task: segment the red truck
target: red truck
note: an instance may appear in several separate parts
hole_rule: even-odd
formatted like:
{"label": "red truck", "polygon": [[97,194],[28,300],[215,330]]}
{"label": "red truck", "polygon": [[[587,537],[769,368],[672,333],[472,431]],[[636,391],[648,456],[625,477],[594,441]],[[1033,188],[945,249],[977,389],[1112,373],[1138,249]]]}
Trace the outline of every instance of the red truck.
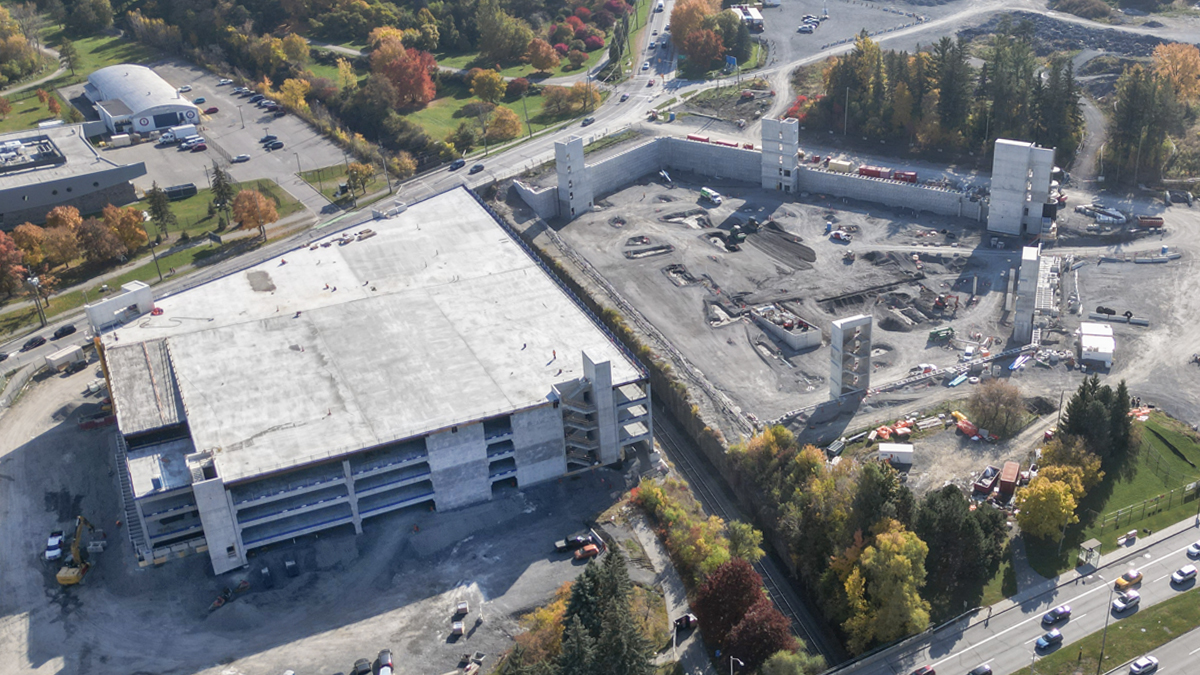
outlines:
{"label": "red truck", "polygon": [[891,174],[891,169],[867,165],[862,165],[858,167],[858,174],[861,176],[880,178],[890,178]]}
{"label": "red truck", "polygon": [[1152,229],[1160,229],[1164,227],[1164,221],[1162,217],[1138,215],[1137,218],[1138,227]]}
{"label": "red truck", "polygon": [[913,171],[906,171],[894,170],[891,174],[892,180],[916,184],[918,181],[917,173]]}

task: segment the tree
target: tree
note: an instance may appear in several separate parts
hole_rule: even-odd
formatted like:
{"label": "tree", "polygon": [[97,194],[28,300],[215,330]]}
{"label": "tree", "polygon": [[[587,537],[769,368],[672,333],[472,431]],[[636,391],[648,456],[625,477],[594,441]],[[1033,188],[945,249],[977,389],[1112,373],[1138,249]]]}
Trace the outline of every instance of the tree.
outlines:
{"label": "tree", "polygon": [[504,96],[506,87],[505,79],[498,72],[491,70],[480,70],[471,80],[470,92],[482,100],[495,104]]}
{"label": "tree", "polygon": [[306,98],[311,88],[311,84],[307,80],[295,78],[290,78],[285,80],[280,87],[277,97],[281,103],[294,110],[303,111],[309,108]]}
{"label": "tree", "polygon": [[47,101],[47,108],[49,113],[53,116],[57,117],[61,111],[61,105],[57,97],[50,97]]}
{"label": "tree", "polygon": [[507,83],[505,90],[505,96],[510,99],[516,99],[525,95],[530,88],[530,83],[528,79],[524,78],[515,78]]}
{"label": "tree", "polygon": [[925,585],[926,573],[924,565],[929,548],[923,541],[896,521],[885,520],[876,526],[877,533],[872,544],[865,548],[846,582],[846,590],[851,616],[842,626],[849,633],[848,646],[853,653],[860,653],[875,643],[885,643],[922,630],[928,625],[930,606],[918,592]]}
{"label": "tree", "polygon": [[4,119],[7,115],[11,113],[12,109],[12,105],[9,99],[4,97],[0,97],[0,120]]}
{"label": "tree", "polygon": [[765,554],[761,547],[764,535],[749,524],[738,521],[730,521],[726,527],[726,533],[729,543],[731,556],[742,559],[753,564],[762,558]]}
{"label": "tree", "polygon": [[714,571],[698,589],[692,606],[706,641],[712,645],[725,645],[732,630],[763,595],[761,577],[745,559],[735,558]]}
{"label": "tree", "polygon": [[247,229],[258,228],[261,237],[265,241],[267,237],[266,226],[277,221],[278,217],[274,202],[255,190],[243,190],[235,196],[233,203],[233,214],[240,227]]}
{"label": "tree", "polygon": [[750,668],[757,668],[764,664],[771,655],[781,651],[791,651],[796,649],[796,640],[792,634],[790,621],[780,612],[765,594],[760,593],[760,597],[731,631],[726,646],[726,650],[730,656],[736,656]]}
{"label": "tree", "polygon": [[877,523],[889,519],[896,520],[906,527],[911,524],[915,508],[914,499],[911,492],[900,480],[900,473],[888,464],[876,461],[871,461],[863,464],[855,489],[848,526],[849,531],[859,530],[865,533],[874,529]]}
{"label": "tree", "polygon": [[36,96],[41,104],[45,105],[50,95],[44,89],[38,88],[35,93]]}
{"label": "tree", "polygon": [[473,125],[466,121],[461,121],[454,131],[446,138],[447,142],[454,146],[457,153],[461,156],[468,154],[475,146],[478,139],[477,134]]}
{"label": "tree", "polygon": [[405,151],[398,151],[394,158],[390,160],[388,165],[390,172],[402,180],[410,177],[416,173],[417,163],[411,154]]}
{"label": "tree", "polygon": [[372,71],[383,76],[394,86],[398,104],[423,107],[436,96],[436,87],[432,80],[432,74],[437,66],[431,54],[413,49],[406,49],[400,41],[393,38],[387,38],[371,54]]}
{"label": "tree", "polygon": [[74,231],[82,224],[83,220],[80,215],[78,209],[72,206],[60,206],[52,209],[47,213],[45,226],[47,230],[58,227],[65,227]]}
{"label": "tree", "polygon": [[513,61],[524,55],[533,39],[533,33],[529,25],[505,12],[500,6],[499,0],[482,0],[477,4],[476,17],[476,25],[479,35],[478,46],[482,56],[488,63],[500,63]]}
{"label": "tree", "polygon": [[552,85],[542,88],[543,104],[543,109],[548,115],[555,116],[559,116],[571,110],[570,90],[560,86]]}
{"label": "tree", "polygon": [[986,429],[1003,438],[1011,435],[1020,429],[1026,416],[1026,412],[1019,388],[1009,382],[997,379],[990,379],[974,389],[968,401],[968,407],[972,421],[981,428]]}
{"label": "tree", "polygon": [[810,654],[800,649],[794,652],[785,650],[776,653],[768,658],[760,669],[761,675],[817,675],[825,670],[827,666],[823,656]]}
{"label": "tree", "polygon": [[76,234],[84,257],[88,262],[99,265],[119,259],[125,253],[126,249],[121,239],[113,229],[102,221],[95,218],[87,218],[79,227]]}
{"label": "tree", "polygon": [[67,265],[80,256],[79,244],[75,232],[67,227],[45,228],[42,243],[42,249],[45,256],[44,261],[53,268],[59,265]]}
{"label": "tree", "polygon": [[43,250],[44,230],[40,227],[27,222],[13,229],[11,236],[16,245],[23,253],[23,263],[29,266],[38,266],[46,258]]}
{"label": "tree", "polygon": [[0,291],[4,292],[10,297],[22,287],[27,271],[23,263],[24,254],[14,241],[7,233],[0,231]]}
{"label": "tree", "polygon": [[490,141],[500,141],[512,139],[520,135],[521,131],[521,123],[515,112],[507,108],[497,107],[494,111],[486,133],[486,138]]}
{"label": "tree", "polygon": [[[171,208],[169,197],[157,185],[156,181],[152,183],[152,189],[145,194],[148,204],[148,208],[151,218],[158,228],[160,238],[165,237],[170,229],[177,225],[176,217]],[[229,185],[224,172],[219,170],[214,159],[213,190],[214,196],[219,204],[227,208],[232,196],[232,189]]]}
{"label": "tree", "polygon": [[584,110],[593,110],[599,105],[601,98],[598,88],[586,82],[575,82],[569,90],[569,99],[572,107]]}
{"label": "tree", "polygon": [[1060,427],[1063,434],[1081,438],[1087,449],[1099,456],[1105,469],[1112,470],[1125,466],[1135,454],[1137,449],[1131,420],[1128,415],[1130,406],[1127,388],[1122,380],[1115,391],[1107,385],[1100,385],[1098,377],[1094,375],[1084,381],[1065,407]]}
{"label": "tree", "polygon": [[[1086,494],[1103,480],[1105,472],[1101,470],[1102,462],[1098,456],[1088,451],[1082,439],[1068,434],[1061,434],[1044,445],[1041,463],[1042,467],[1040,474],[1055,480],[1061,480],[1070,484],[1077,501],[1081,501]],[[1078,480],[1078,485],[1073,484],[1073,480]]]}
{"label": "tree", "polygon": [[571,619],[563,633],[561,649],[557,662],[558,672],[563,673],[577,673],[581,675],[587,675],[593,672],[595,657],[596,659],[595,641],[584,627],[577,615]]}
{"label": "tree", "polygon": [[121,241],[126,253],[131,253],[146,243],[147,239],[146,233],[143,227],[143,216],[141,210],[134,207],[119,208],[110,204],[103,209],[103,217],[105,225],[113,231]]}
{"label": "tree", "polygon": [[557,68],[560,62],[560,56],[550,43],[541,39],[532,39],[526,51],[526,56],[533,67],[539,72],[549,72]]}
{"label": "tree", "polygon": [[706,29],[699,29],[685,35],[680,46],[681,51],[694,63],[696,68],[706,70],[718,59],[724,54],[724,45],[720,37],[714,31]]}
{"label": "tree", "polygon": [[1001,560],[1007,536],[1004,516],[994,509],[971,509],[971,504],[956,485],[948,485],[940,489],[927,493],[917,509],[913,530],[928,546],[929,553],[926,559],[926,594],[944,607],[959,593],[976,590],[990,577]]}
{"label": "tree", "polygon": [[72,75],[75,75],[75,68],[79,61],[80,57],[79,53],[73,42],[68,39],[64,38],[58,47],[59,58],[62,63],[69,68]]}
{"label": "tree", "polygon": [[294,34],[289,34],[282,39],[282,48],[287,60],[297,65],[302,67],[307,65],[310,59],[310,49],[308,43],[301,36]]}
{"label": "tree", "polygon": [[720,4],[709,0],[679,0],[674,4],[671,16],[672,34],[685,37],[702,28],[707,18],[717,13]]}
{"label": "tree", "polygon": [[638,628],[628,610],[628,599],[623,602],[614,603],[604,611],[602,628],[597,642],[595,663],[597,673],[617,675],[650,675],[655,672],[652,659],[653,652],[649,644]]}
{"label": "tree", "polygon": [[[229,210],[235,195],[235,189],[228,173],[220,168],[214,159],[212,168],[211,179],[213,202],[218,208]],[[151,202],[151,216],[157,219],[153,211],[155,203]],[[169,201],[165,202],[160,202],[159,206],[168,206],[167,211],[169,211]],[[165,193],[161,197],[166,198]],[[155,184],[154,189],[158,188]]]}
{"label": "tree", "polygon": [[353,192],[361,189],[365,195],[367,186],[374,178],[374,169],[371,165],[358,162],[349,163],[347,174],[347,187]]}
{"label": "tree", "polygon": [[1016,519],[1023,532],[1037,538],[1048,539],[1062,533],[1067,525],[1079,521],[1075,515],[1076,501],[1068,484],[1039,476],[1017,494],[1018,513]]}
{"label": "tree", "polygon": [[1171,83],[1179,97],[1186,101],[1194,101],[1200,97],[1200,50],[1193,44],[1171,42],[1158,45],[1153,52],[1153,67],[1155,74]]}
{"label": "tree", "polygon": [[338,76],[337,82],[339,90],[343,92],[351,93],[358,88],[358,76],[350,62],[344,58],[338,58],[337,62]]}
{"label": "tree", "polygon": [[573,49],[567,53],[567,59],[572,68],[576,69],[581,67],[588,59],[588,55],[583,50]]}
{"label": "tree", "polygon": [[68,32],[78,37],[84,37],[89,36],[109,28],[113,22],[113,10],[109,0],[76,0],[66,14],[64,22]]}

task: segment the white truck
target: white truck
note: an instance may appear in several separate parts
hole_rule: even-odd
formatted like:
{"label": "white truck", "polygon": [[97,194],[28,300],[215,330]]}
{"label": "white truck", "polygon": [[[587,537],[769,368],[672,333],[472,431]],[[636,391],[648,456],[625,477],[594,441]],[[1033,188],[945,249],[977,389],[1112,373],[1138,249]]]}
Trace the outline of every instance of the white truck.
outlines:
{"label": "white truck", "polygon": [[172,127],[162,134],[160,138],[160,142],[166,144],[177,143],[185,139],[190,136],[196,135],[196,126],[193,124]]}

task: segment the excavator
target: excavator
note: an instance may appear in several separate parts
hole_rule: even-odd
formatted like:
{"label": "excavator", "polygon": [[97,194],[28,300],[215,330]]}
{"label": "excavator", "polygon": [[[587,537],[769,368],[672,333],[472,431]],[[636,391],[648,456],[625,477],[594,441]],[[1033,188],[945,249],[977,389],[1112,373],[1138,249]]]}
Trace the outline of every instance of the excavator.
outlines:
{"label": "excavator", "polygon": [[77,517],[77,526],[71,546],[71,556],[57,574],[56,578],[59,584],[63,586],[75,585],[81,582],[84,576],[90,568],[90,563],[84,559],[85,552],[80,550],[80,542],[84,527],[88,528],[89,532],[94,532],[95,528],[86,518],[81,515]]}

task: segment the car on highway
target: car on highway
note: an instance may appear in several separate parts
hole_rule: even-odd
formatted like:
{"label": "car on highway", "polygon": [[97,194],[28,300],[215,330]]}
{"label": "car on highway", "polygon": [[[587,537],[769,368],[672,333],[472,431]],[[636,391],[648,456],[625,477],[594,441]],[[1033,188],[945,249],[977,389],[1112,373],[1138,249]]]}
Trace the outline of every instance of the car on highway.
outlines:
{"label": "car on highway", "polygon": [[594,544],[590,544],[575,551],[574,556],[575,560],[584,560],[599,555],[600,551],[599,547]]}
{"label": "car on highway", "polygon": [[211,115],[215,114],[219,112],[219,108],[214,106],[215,107],[210,107],[204,110],[204,114]]}
{"label": "car on highway", "polygon": [[233,80],[229,79],[220,79],[218,82],[218,86],[223,86],[233,84]]}
{"label": "car on highway", "polygon": [[270,150],[276,150],[284,148],[284,142],[277,140],[265,144],[263,149]]}
{"label": "car on highway", "polygon": [[648,71],[650,67],[650,63],[651,62],[648,61],[644,62],[641,68],[642,71]]}
{"label": "car on highway", "polygon": [[0,362],[2,362],[8,358],[9,358],[10,354],[4,352],[0,352]]}
{"label": "car on highway", "polygon": [[986,664],[977,667],[971,670],[967,675],[992,675],[992,670],[990,666]]}
{"label": "car on highway", "polygon": [[1200,557],[1200,541],[1199,541],[1192,544],[1188,547],[1187,552],[1188,557],[1193,558]]}
{"label": "car on highway", "polygon": [[1037,649],[1042,650],[1046,650],[1062,643],[1063,639],[1061,632],[1057,629],[1052,629],[1037,639],[1036,644]]}
{"label": "car on highway", "polygon": [[45,551],[45,560],[50,561],[61,559],[64,540],[64,532],[61,530],[54,530],[49,536]]}
{"label": "car on highway", "polygon": [[1041,618],[1044,625],[1052,625],[1061,621],[1067,619],[1071,616],[1072,610],[1069,605],[1061,605],[1052,609]]}
{"label": "car on highway", "polygon": [[461,168],[466,165],[465,159],[460,158],[455,160],[450,164],[449,169],[450,171],[454,171]]}
{"label": "car on highway", "polygon": [[648,87],[651,87],[655,85],[655,78],[654,80],[653,78],[649,80],[647,84]]}
{"label": "car on highway", "polygon": [[189,85],[184,85],[179,88],[178,91],[182,93],[190,92],[193,88]]}
{"label": "car on highway", "polygon": [[624,102],[628,100],[630,96],[628,93],[623,93],[620,98],[620,102]]}
{"label": "car on highway", "polygon": [[1112,603],[1112,609],[1116,612],[1121,613],[1138,605],[1140,601],[1140,594],[1134,590],[1129,590],[1122,593],[1119,593]]}
{"label": "car on highway", "polygon": [[245,162],[250,160],[250,155],[246,154],[240,154],[234,157],[230,160],[234,163],[240,163]]}
{"label": "car on highway", "polygon": [[1159,664],[1156,657],[1147,655],[1136,659],[1130,666],[1130,671],[1131,675],[1144,675],[1152,672],[1156,670]]}
{"label": "car on highway", "polygon": [[657,42],[653,41],[649,43],[648,48],[650,50],[654,50],[658,47]]}
{"label": "car on highway", "polygon": [[1171,582],[1174,584],[1182,584],[1187,581],[1195,579],[1197,575],[1197,569],[1195,565],[1189,564],[1182,567],[1171,575]]}
{"label": "car on highway", "polygon": [[927,665],[919,668],[913,671],[910,675],[937,675],[933,667]]}
{"label": "car on highway", "polygon": [[268,134],[260,139],[260,143],[265,144],[272,142],[277,140],[277,136]]}
{"label": "car on highway", "polygon": [[671,31],[671,27],[669,23],[667,24],[666,24],[664,28],[664,32],[669,32]]}
{"label": "car on highway", "polygon": [[57,340],[72,334],[76,332],[77,330],[76,326],[68,324],[60,327],[53,334],[52,339]]}
{"label": "car on highway", "polygon": [[204,97],[198,97],[192,101],[193,103],[194,104],[198,105],[206,103],[206,98]]}
{"label": "car on highway", "polygon": [[22,346],[21,351],[24,352],[29,351],[43,345],[48,341],[44,336],[36,336],[31,338]]}
{"label": "car on highway", "polygon": [[659,31],[655,29],[656,30],[652,30],[652,36],[657,36],[659,33]]}
{"label": "car on highway", "polygon": [[587,127],[595,122],[595,118],[590,116],[586,117],[582,120],[581,126]]}
{"label": "car on highway", "polygon": [[1115,585],[1117,590],[1123,590],[1141,582],[1143,578],[1143,574],[1139,571],[1135,569],[1130,569],[1116,580]]}
{"label": "car on highway", "polygon": [[480,163],[472,166],[469,171],[469,174],[475,174],[480,172],[484,170],[484,165]]}

